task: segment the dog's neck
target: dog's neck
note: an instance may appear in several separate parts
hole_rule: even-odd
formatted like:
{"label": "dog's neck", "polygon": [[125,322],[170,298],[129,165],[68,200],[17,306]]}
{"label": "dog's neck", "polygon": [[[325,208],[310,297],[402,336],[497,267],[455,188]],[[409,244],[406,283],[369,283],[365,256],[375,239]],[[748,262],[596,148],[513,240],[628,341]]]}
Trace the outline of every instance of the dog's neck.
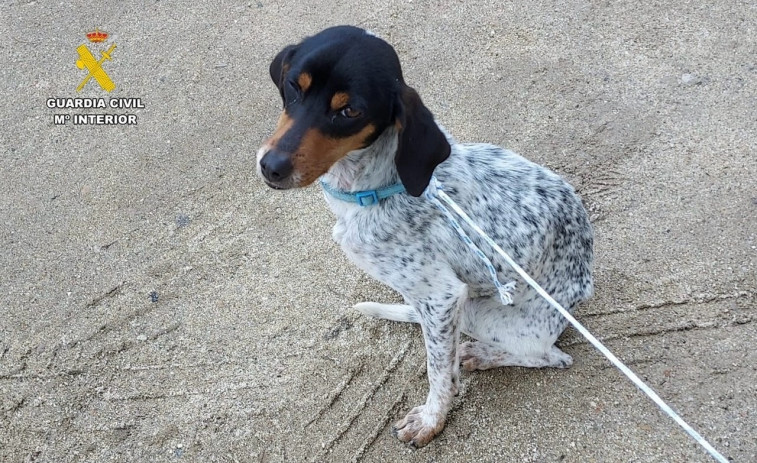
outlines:
{"label": "dog's neck", "polygon": [[332,187],[336,189],[351,192],[377,189],[396,184],[400,182],[394,159],[397,150],[398,136],[397,128],[390,126],[368,147],[353,151],[333,165],[325,175],[321,178]]}

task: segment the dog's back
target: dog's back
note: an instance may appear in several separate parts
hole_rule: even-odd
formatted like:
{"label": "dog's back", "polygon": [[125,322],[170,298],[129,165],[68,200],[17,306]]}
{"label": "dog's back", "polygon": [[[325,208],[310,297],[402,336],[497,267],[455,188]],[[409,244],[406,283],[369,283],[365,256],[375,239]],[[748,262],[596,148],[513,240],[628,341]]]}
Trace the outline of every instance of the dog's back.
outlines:
{"label": "dog's back", "polygon": [[[582,203],[572,187],[560,176],[508,150],[490,144],[453,144],[450,158],[438,167],[435,174],[449,194],[478,224],[489,235],[547,290],[568,307],[590,298],[593,292],[591,269],[593,258],[593,231]],[[454,252],[448,260],[472,290],[493,291],[493,286],[489,275],[465,246],[460,246],[461,256]],[[514,271],[495,257],[494,261],[502,282],[516,279]],[[474,233],[470,237],[482,249],[489,249]]]}

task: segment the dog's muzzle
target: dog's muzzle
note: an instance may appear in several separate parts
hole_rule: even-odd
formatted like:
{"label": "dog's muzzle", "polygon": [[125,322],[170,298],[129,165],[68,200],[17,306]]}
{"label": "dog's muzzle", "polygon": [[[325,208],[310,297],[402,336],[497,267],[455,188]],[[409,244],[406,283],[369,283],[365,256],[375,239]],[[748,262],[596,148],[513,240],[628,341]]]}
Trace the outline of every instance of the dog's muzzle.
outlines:
{"label": "dog's muzzle", "polygon": [[294,168],[290,156],[277,150],[268,146],[263,146],[258,153],[258,171],[265,181],[268,186],[277,189],[285,189],[292,188],[292,175]]}

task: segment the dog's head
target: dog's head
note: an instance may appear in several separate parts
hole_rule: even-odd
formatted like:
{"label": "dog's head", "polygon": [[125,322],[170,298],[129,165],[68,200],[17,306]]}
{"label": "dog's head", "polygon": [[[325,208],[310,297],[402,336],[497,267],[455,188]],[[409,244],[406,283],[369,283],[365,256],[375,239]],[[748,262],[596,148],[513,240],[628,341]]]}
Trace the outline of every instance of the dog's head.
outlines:
{"label": "dog's head", "polygon": [[410,194],[418,197],[427,186],[435,167],[449,156],[450,148],[448,142],[416,92],[405,84],[397,55],[389,44],[362,29],[349,26],[339,26],[327,29],[294,45],[287,46],[276,56],[270,66],[270,75],[280,92],[284,108],[273,134],[258,151],[258,168],[266,183],[273,188],[284,189],[307,186],[329,170],[332,165],[351,152],[369,146],[390,126],[395,126],[399,134],[395,163],[402,183]]}

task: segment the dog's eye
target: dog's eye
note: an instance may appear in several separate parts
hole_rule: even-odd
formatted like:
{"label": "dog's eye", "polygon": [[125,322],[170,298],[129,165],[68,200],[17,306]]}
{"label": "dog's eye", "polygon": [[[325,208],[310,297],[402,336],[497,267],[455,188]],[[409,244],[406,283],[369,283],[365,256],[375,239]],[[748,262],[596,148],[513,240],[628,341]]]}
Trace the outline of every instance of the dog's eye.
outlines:
{"label": "dog's eye", "polygon": [[343,117],[348,118],[355,118],[359,117],[362,113],[360,111],[356,110],[349,106],[347,106],[341,110],[339,114]]}

